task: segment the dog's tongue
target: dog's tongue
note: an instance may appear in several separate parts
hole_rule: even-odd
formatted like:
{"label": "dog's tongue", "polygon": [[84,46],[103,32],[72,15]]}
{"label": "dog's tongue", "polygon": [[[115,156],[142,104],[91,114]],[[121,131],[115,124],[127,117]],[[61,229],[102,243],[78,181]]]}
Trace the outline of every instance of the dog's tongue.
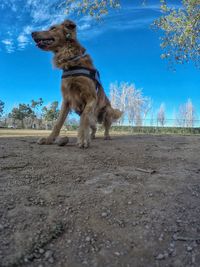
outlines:
{"label": "dog's tongue", "polygon": [[45,49],[43,48],[46,48],[46,45],[44,41],[42,40],[40,41],[36,44],[37,47]]}
{"label": "dog's tongue", "polygon": [[43,44],[43,41],[42,40],[38,42],[37,45],[38,46]]}

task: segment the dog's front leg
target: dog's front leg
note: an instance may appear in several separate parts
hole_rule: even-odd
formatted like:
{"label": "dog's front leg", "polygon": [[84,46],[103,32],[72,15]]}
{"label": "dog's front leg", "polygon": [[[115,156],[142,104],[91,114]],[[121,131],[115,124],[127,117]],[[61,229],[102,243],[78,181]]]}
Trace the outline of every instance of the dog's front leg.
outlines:
{"label": "dog's front leg", "polygon": [[46,138],[41,138],[38,140],[38,144],[50,144],[54,143],[55,140],[58,135],[59,135],[61,128],[63,125],[69,112],[70,108],[69,109],[69,104],[64,101],[63,100],[59,116],[56,122],[50,135]]}
{"label": "dog's front leg", "polygon": [[80,121],[80,125],[78,135],[78,146],[81,148],[88,148],[90,144],[90,126],[95,124],[96,119],[95,118],[94,110],[96,103],[96,99],[91,99],[86,105],[84,110],[81,116]]}

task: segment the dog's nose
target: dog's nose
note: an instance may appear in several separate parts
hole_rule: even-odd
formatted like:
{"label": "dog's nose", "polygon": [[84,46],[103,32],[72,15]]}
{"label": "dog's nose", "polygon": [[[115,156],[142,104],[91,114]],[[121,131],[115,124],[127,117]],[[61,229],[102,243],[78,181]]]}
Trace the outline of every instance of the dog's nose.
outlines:
{"label": "dog's nose", "polygon": [[35,37],[37,33],[38,32],[33,32],[31,33],[32,37]]}

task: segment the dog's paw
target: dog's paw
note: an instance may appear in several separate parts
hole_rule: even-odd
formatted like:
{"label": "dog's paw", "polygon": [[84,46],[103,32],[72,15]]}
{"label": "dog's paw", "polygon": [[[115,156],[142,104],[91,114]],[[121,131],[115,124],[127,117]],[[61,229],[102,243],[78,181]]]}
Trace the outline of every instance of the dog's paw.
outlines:
{"label": "dog's paw", "polygon": [[85,141],[82,142],[78,141],[77,143],[78,147],[84,149],[89,148],[90,144],[90,142],[85,140]]}
{"label": "dog's paw", "polygon": [[84,141],[84,148],[89,148],[90,144],[90,141],[86,140],[88,141]]}
{"label": "dog's paw", "polygon": [[46,145],[44,144],[49,145],[54,143],[54,138],[48,137],[46,138],[41,138],[36,142],[40,145]]}
{"label": "dog's paw", "polygon": [[37,144],[42,145],[46,143],[46,138],[41,138],[37,140]]}
{"label": "dog's paw", "polygon": [[105,140],[111,140],[113,139],[109,136],[105,136],[104,139]]}
{"label": "dog's paw", "polygon": [[96,138],[95,134],[91,134],[91,139],[95,139]]}
{"label": "dog's paw", "polygon": [[82,149],[86,149],[89,148],[89,144],[78,144],[78,147]]}

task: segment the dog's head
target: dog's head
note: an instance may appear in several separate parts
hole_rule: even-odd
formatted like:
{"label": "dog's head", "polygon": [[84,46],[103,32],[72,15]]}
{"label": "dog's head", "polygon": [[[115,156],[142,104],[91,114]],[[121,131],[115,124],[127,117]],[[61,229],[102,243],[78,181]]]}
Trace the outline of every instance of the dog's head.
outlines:
{"label": "dog's head", "polygon": [[56,51],[60,48],[66,45],[66,43],[70,40],[76,40],[76,24],[73,22],[69,20],[65,20],[64,22],[58,25],[51,26],[48,30],[44,31],[40,31],[34,32],[32,33],[32,37],[36,44],[39,48],[48,51]]}

